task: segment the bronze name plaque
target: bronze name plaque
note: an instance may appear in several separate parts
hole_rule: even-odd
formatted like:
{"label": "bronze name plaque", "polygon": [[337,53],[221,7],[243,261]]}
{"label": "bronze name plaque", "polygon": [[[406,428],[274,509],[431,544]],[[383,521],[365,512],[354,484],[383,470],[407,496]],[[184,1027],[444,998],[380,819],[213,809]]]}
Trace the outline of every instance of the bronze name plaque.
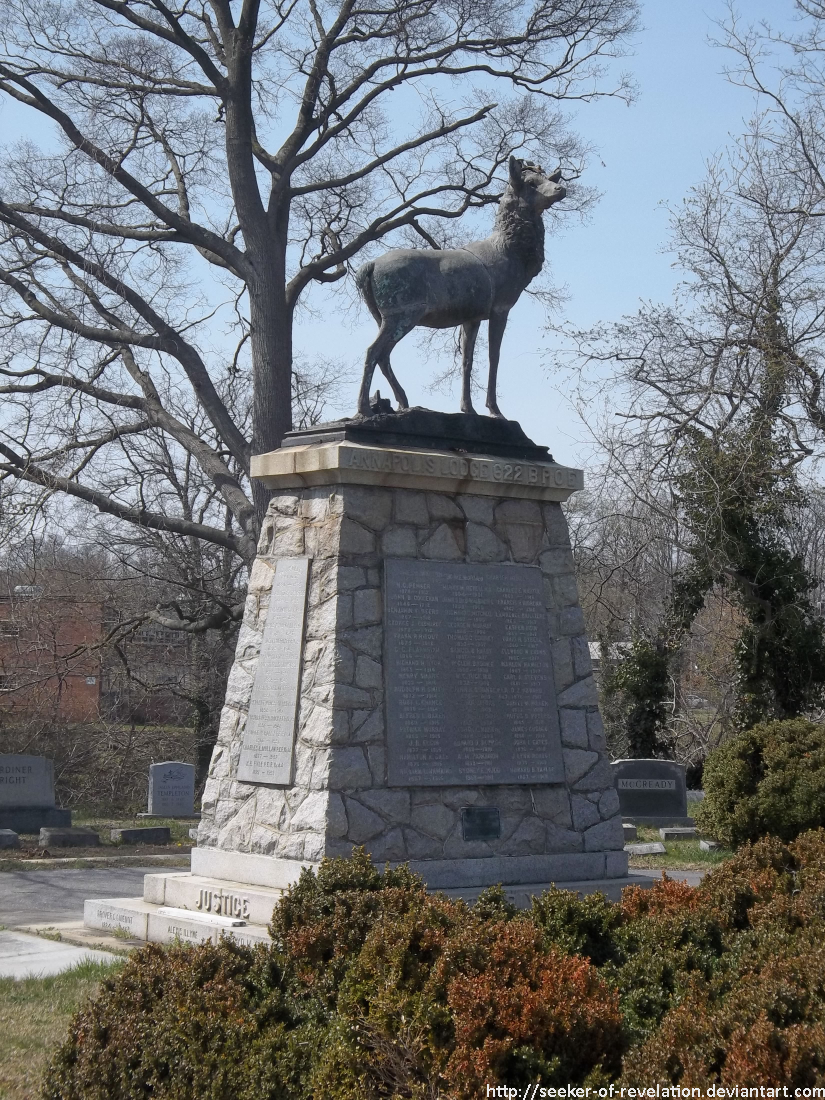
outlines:
{"label": "bronze name plaque", "polygon": [[388,776],[389,786],[440,786],[559,783],[565,780],[541,571],[533,566],[453,564],[388,558],[385,564],[385,680],[387,704]]}

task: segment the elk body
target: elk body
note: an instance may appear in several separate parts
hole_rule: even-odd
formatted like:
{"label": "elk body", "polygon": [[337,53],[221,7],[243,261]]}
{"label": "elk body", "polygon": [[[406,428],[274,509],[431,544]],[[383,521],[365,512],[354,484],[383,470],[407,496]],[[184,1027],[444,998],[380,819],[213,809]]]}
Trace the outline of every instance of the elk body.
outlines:
{"label": "elk body", "polygon": [[539,166],[510,157],[509,183],[500,202],[492,235],[461,248],[439,250],[397,249],[363,265],[356,274],[356,283],[368,307],[380,327],[377,339],[368,347],[358,404],[358,414],[371,415],[369,391],[376,365],[384,372],[401,410],[408,407],[407,399],[390,366],[390,355],[396,344],[416,326],[443,328],[461,326],[462,389],[461,412],[472,413],[471,384],[474,348],[481,321],[488,321],[489,369],[486,405],[491,415],[501,417],[496,398],[496,380],[502,339],[509,313],[525,288],[540,271],[544,261],[543,211],[566,196],[559,171],[547,176]]}

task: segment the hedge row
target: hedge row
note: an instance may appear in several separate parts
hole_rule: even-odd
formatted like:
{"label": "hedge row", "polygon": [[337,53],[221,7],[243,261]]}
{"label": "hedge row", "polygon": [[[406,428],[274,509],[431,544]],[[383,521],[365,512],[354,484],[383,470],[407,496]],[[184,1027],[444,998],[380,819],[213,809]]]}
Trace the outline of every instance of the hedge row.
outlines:
{"label": "hedge row", "polygon": [[630,889],[618,905],[597,894],[583,899],[555,889],[535,901],[530,912],[517,912],[498,889],[486,892],[474,907],[429,894],[407,868],[378,872],[364,854],[323,863],[317,876],[307,872],[276,909],[271,926],[272,947],[243,948],[230,941],[191,948],[146,946],[74,1019],[67,1040],[48,1069],[43,1094],[46,1100],[288,1100],[374,1100],[398,1097],[462,1100],[486,1094],[487,1085],[568,1084],[785,1085],[803,1087],[825,1083],[825,831],[819,829],[787,845],[773,838],[745,848],[694,889],[667,879],[650,890]]}

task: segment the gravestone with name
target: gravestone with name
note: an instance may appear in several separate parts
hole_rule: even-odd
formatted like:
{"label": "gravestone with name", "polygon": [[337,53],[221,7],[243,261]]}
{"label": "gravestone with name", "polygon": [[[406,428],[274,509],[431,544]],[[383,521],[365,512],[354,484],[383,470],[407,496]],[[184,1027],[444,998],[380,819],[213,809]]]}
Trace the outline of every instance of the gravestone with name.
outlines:
{"label": "gravestone with name", "polygon": [[634,823],[656,827],[671,826],[693,826],[693,819],[688,817],[685,775],[685,766],[672,761],[653,759],[625,759],[613,762],[612,770],[623,818]]}
{"label": "gravestone with name", "polygon": [[191,818],[194,813],[194,782],[195,770],[193,765],[175,761],[168,761],[150,765],[149,776],[148,816],[170,818]]}
{"label": "gravestone with name", "polygon": [[43,827],[62,827],[71,825],[71,811],[56,808],[55,802],[53,761],[42,757],[27,755],[9,754],[0,756],[0,829],[10,829],[20,833],[36,833]]}
{"label": "gravestone with name", "polygon": [[[404,414],[378,417],[380,432],[361,420],[312,429],[311,435],[253,460],[253,473],[272,493],[249,583],[245,611],[206,787],[190,874],[148,875],[141,906],[172,906],[208,939],[217,899],[230,894],[251,939],[265,934],[266,914],[304,867],[317,868],[324,857],[347,856],[362,845],[378,864],[407,863],[430,887],[470,899],[497,882],[521,906],[552,883],[616,895],[629,882],[619,802],[609,764],[562,501],[582,484],[581,472],[560,466],[510,425],[490,418],[415,415],[416,435],[403,439]],[[443,421],[462,452],[428,444],[427,434]]]}

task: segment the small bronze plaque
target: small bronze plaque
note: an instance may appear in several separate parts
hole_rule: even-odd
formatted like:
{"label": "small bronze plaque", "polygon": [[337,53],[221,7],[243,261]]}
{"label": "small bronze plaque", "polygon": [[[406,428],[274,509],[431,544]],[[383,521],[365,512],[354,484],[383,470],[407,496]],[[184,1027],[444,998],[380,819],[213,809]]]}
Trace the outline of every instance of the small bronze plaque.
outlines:
{"label": "small bronze plaque", "polygon": [[498,808],[490,807],[468,808],[461,811],[463,839],[467,841],[482,841],[498,839],[501,834],[500,812]]}

